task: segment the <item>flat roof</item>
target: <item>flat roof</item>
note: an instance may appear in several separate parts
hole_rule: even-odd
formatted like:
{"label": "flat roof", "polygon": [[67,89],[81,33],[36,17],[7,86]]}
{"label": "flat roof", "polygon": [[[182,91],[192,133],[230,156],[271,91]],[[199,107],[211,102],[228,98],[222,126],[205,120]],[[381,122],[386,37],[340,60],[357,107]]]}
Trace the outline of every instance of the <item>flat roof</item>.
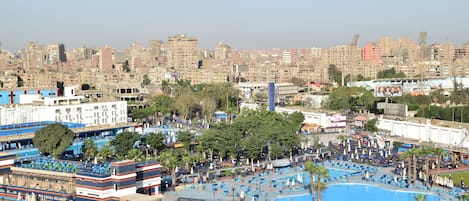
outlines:
{"label": "flat roof", "polygon": [[[34,133],[43,127],[44,127],[48,124],[39,125],[33,123],[39,123],[36,122],[32,123],[26,123],[36,125],[35,127],[17,128],[17,130],[0,130],[0,142],[3,142],[16,140],[31,139],[34,137]],[[88,126],[84,124],[80,124],[67,122],[56,122],[50,121],[49,124],[56,123],[60,123],[67,126],[69,128],[75,133],[82,133],[96,131],[102,131],[114,129],[118,128],[122,128],[136,126],[139,124],[131,123],[121,123],[113,125]],[[13,125],[18,125],[17,123]],[[7,125],[10,126],[12,125]]]}
{"label": "flat roof", "polygon": [[0,126],[0,136],[5,136],[18,135],[30,133],[34,133],[42,128],[52,124],[59,123],[66,126],[71,129],[84,127],[87,125],[85,124],[74,123],[68,122],[64,122],[44,121],[39,121],[41,122],[36,122],[26,123],[16,124],[4,125]]}

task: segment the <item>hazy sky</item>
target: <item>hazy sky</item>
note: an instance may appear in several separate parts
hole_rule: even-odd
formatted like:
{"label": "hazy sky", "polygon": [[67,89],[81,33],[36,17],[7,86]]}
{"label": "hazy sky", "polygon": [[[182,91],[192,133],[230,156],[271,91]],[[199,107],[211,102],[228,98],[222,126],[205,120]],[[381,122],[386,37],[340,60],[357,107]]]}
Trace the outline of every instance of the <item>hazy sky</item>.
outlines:
{"label": "hazy sky", "polygon": [[369,41],[375,41],[379,38],[386,35],[396,38],[401,37],[409,37],[417,42],[420,31],[428,32],[428,43],[444,43],[446,36],[451,44],[458,45],[469,41],[469,0],[386,0],[292,0],[288,1],[266,0],[234,0],[230,1],[218,0],[126,0],[78,0],[74,1],[56,0],[5,0],[0,3],[0,40],[2,49],[15,50],[24,48],[27,40],[36,41],[42,44],[63,42],[67,49],[85,45],[89,47],[100,47],[107,44],[119,49],[127,48],[133,42],[143,43],[146,47],[149,40],[158,39],[166,41],[168,37],[179,33],[197,37],[201,48],[214,48],[218,42],[225,42],[235,48],[258,49],[265,48],[318,47],[328,47],[338,44],[349,44],[355,33],[360,34],[359,45]]}

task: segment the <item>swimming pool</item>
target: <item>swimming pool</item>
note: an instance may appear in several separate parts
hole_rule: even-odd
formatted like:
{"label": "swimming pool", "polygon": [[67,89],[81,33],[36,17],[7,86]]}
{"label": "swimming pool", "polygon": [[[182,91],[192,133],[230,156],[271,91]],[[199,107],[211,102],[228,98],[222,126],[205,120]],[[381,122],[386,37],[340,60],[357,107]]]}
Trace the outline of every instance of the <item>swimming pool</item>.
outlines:
{"label": "swimming pool", "polygon": [[[403,191],[398,191],[386,189],[377,186],[362,184],[330,184],[327,188],[322,194],[323,201],[377,201],[375,200],[384,201],[413,201],[415,196],[420,193],[415,192]],[[275,201],[312,201],[311,194],[303,194],[303,195],[280,197],[282,198],[275,199]],[[426,193],[427,197],[426,201],[439,201],[440,199],[437,195],[427,194]]]}
{"label": "swimming pool", "polygon": [[[343,176],[355,174],[359,172],[360,171],[352,170],[348,170],[332,168],[328,168],[329,172],[329,176],[332,178],[337,178]],[[299,173],[296,175],[289,176],[287,177],[283,177],[278,180],[287,180],[287,179],[291,180],[293,179],[297,181],[297,175],[299,174],[300,175],[303,177],[303,181],[308,184],[309,184],[309,173],[303,172],[297,172]]]}

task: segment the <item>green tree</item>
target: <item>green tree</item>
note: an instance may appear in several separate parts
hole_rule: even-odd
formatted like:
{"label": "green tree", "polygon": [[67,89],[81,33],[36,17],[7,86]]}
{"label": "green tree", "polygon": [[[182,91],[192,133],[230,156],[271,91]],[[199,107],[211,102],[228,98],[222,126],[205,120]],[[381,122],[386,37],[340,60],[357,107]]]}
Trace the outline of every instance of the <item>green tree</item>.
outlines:
{"label": "green tree", "polygon": [[165,143],[165,138],[164,134],[160,133],[151,133],[146,136],[145,141],[150,147],[154,149],[155,153],[159,153],[165,149],[166,147]]}
{"label": "green tree", "polygon": [[138,162],[143,161],[145,158],[143,151],[141,149],[137,149],[133,148],[135,149],[130,149],[127,153],[126,158],[132,160],[134,160]]}
{"label": "green tree", "polygon": [[[316,187],[317,192],[318,196],[318,201],[322,201],[321,192],[323,189],[324,191],[326,187],[324,183],[320,183],[322,179],[329,179],[330,177],[328,169],[323,166],[320,166],[311,162],[312,161],[306,161],[304,171],[308,172],[310,176],[310,186],[312,195],[314,196],[314,188]],[[313,179],[314,175],[316,175],[317,179],[315,184],[311,181],[315,180]]]}
{"label": "green tree", "polygon": [[36,132],[33,138],[33,144],[38,147],[41,154],[46,155],[51,155],[56,158],[60,157],[61,154],[71,145],[73,141],[75,136],[74,132],[63,125],[58,123],[54,123],[42,128]]}
{"label": "green tree", "polygon": [[296,77],[292,77],[290,81],[292,83],[299,86],[303,86],[307,83],[306,82],[304,79]]}
{"label": "green tree", "polygon": [[268,95],[267,96],[267,92],[264,91],[260,91],[255,93],[254,92],[253,97],[256,102],[263,102],[267,101]]}
{"label": "green tree", "polygon": [[116,152],[114,148],[111,144],[111,142],[107,142],[101,149],[99,149],[97,156],[98,159],[103,162],[105,161],[109,161],[115,157],[116,156]]}
{"label": "green tree", "polygon": [[165,95],[161,95],[153,98],[151,106],[151,111],[156,114],[157,118],[159,116],[158,114],[160,113],[164,115],[175,111],[175,103],[174,105],[175,99],[173,98]]}
{"label": "green tree", "polygon": [[367,122],[365,124],[364,130],[371,132],[377,132],[378,130],[377,125],[376,127],[377,119],[375,118],[373,119],[367,120]]}
{"label": "green tree", "polygon": [[87,138],[84,142],[81,148],[82,153],[84,154],[84,158],[89,161],[93,159],[97,156],[98,152],[98,150],[97,146],[94,141],[90,138]]}
{"label": "green tree", "polygon": [[209,125],[211,121],[211,118],[214,112],[216,111],[217,107],[216,101],[210,98],[204,98],[206,99],[202,99],[201,103],[202,115],[204,116],[205,122]]}
{"label": "green tree", "polygon": [[136,141],[137,141],[140,139],[140,135],[138,133],[134,132],[129,132],[125,131],[123,132],[118,134],[115,138],[111,140],[111,145],[115,148],[116,152],[122,155],[122,154],[126,154],[128,151],[132,149]]}
{"label": "green tree", "polygon": [[337,82],[341,87],[342,83],[342,73],[337,67],[335,64],[330,64],[328,68],[329,81],[332,82]]}
{"label": "green tree", "polygon": [[178,158],[179,155],[176,150],[172,149],[168,149],[170,150],[164,150],[160,155],[160,160],[162,167],[162,168],[171,174],[172,178],[172,184],[175,185],[176,179],[176,167],[181,165],[183,163]]}
{"label": "green tree", "polygon": [[380,70],[377,74],[377,78],[405,78],[406,76],[404,72],[400,71],[401,72],[395,72],[397,71],[393,68],[389,69],[388,69],[381,71]]}
{"label": "green tree", "polygon": [[163,94],[168,95],[170,95],[172,91],[172,87],[168,80],[162,80],[161,85],[161,92],[162,90]]}
{"label": "green tree", "polygon": [[149,85],[151,83],[151,79],[150,81],[148,74],[144,74],[143,77],[143,79],[142,84],[145,85]]}
{"label": "green tree", "polygon": [[176,100],[175,105],[180,114],[182,115],[184,120],[188,120],[187,119],[192,113],[197,104],[197,100],[192,91],[186,91],[186,92],[176,97]]}
{"label": "green tree", "polygon": [[329,95],[327,99],[324,103],[324,107],[328,109],[335,110],[346,110],[350,109],[354,111],[372,110],[375,99],[371,92],[363,88],[359,87],[340,87],[334,89]]}
{"label": "green tree", "polygon": [[183,144],[185,149],[188,150],[190,146],[190,145],[193,140],[195,136],[194,134],[189,131],[182,131],[177,134],[177,138],[178,142],[182,143]]}

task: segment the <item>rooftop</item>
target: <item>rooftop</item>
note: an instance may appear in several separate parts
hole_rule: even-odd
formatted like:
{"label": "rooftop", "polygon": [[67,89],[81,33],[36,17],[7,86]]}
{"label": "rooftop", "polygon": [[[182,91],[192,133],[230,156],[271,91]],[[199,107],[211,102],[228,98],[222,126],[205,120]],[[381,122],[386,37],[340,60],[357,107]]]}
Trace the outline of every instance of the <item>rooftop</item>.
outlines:
{"label": "rooftop", "polygon": [[86,126],[86,124],[73,123],[67,122],[42,121],[40,122],[36,122],[17,124],[4,125],[0,126],[0,136],[4,136],[19,135],[23,134],[34,133],[44,127],[51,124],[59,123],[66,126],[70,129],[75,128],[82,128]]}

